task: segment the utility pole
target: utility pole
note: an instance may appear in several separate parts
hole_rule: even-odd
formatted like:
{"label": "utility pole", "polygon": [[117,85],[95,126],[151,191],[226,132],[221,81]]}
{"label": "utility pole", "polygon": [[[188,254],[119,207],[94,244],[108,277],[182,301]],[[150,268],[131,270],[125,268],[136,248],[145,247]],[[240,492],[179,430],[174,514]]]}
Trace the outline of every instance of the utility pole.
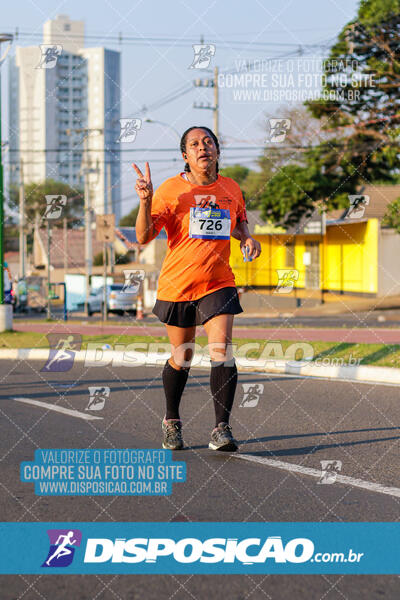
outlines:
{"label": "utility pole", "polygon": [[25,257],[26,255],[26,245],[25,222],[25,203],[24,184],[23,161],[21,157],[20,162],[20,174],[19,197],[19,279],[25,279],[26,261]]}
{"label": "utility pole", "polygon": [[92,273],[92,262],[93,258],[92,253],[91,213],[91,205],[90,198],[89,177],[88,179],[89,171],[88,142],[88,135],[85,133],[84,138],[83,174],[84,176],[84,205],[85,227],[85,277],[86,281],[85,288],[85,312],[88,313],[88,305],[90,281],[90,277]]}
{"label": "utility pole", "polygon": [[51,307],[50,303],[51,293],[51,283],[50,272],[51,260],[50,256],[51,248],[51,237],[52,233],[49,219],[47,219],[47,319],[51,319]]}
{"label": "utility pole", "polygon": [[76,129],[66,129],[67,136],[73,133],[83,134],[83,153],[81,169],[81,173],[84,177],[84,207],[85,229],[85,282],[86,286],[85,303],[84,309],[86,313],[88,309],[88,304],[90,283],[90,279],[92,272],[92,265],[93,259],[92,255],[91,210],[92,210],[90,196],[89,173],[99,173],[98,168],[91,168],[90,163],[88,146],[90,133],[95,132],[101,134],[105,133],[103,128],[76,128]]}
{"label": "utility pole", "polygon": [[[105,209],[106,214],[110,214],[113,212],[112,207],[112,196],[111,173],[111,162],[107,162],[107,200],[106,211]],[[114,272],[114,247],[112,243],[108,245],[109,255],[109,263],[111,274],[115,273]]]}
{"label": "utility pole", "polygon": [[96,240],[103,243],[103,267],[104,265],[103,274],[103,320],[107,320],[107,259],[106,261],[107,253],[107,243],[113,243],[115,238],[115,215],[111,213],[101,215],[96,215]]}
{"label": "utility pole", "polygon": [[321,217],[321,275],[321,304],[325,303],[324,291],[325,281],[325,247],[326,225],[326,214],[323,210]]}
{"label": "utility pole", "polygon": [[215,67],[214,70],[214,106],[214,132],[217,138],[218,138],[219,134],[219,99],[218,76],[218,67]]}
{"label": "utility pole", "polygon": [[[4,230],[4,199],[3,176],[2,151],[1,136],[1,127],[2,123],[1,116],[1,73],[0,75],[0,267],[1,271],[0,276],[0,304],[5,305],[4,299]],[[3,328],[3,323],[1,323],[1,330],[4,331],[8,327]],[[7,316],[4,316],[4,320],[7,320]],[[5,306],[5,310],[7,307]]]}
{"label": "utility pole", "polygon": [[103,321],[107,321],[108,316],[107,297],[107,244],[105,241],[103,244],[103,268],[104,266],[103,273],[103,313],[102,318],[103,316]]}
{"label": "utility pole", "polygon": [[64,276],[66,275],[68,268],[68,258],[67,243],[68,245],[67,238],[67,219],[65,216],[63,219],[63,236],[64,256]]}
{"label": "utility pole", "polygon": [[[1,72],[0,75],[0,331],[4,331],[12,329],[12,307],[4,302],[4,199],[3,176],[3,171],[1,143]],[[2,56],[0,53],[0,69],[10,49],[13,38],[13,34],[0,33],[0,47],[3,42],[8,42],[8,46]]]}
{"label": "utility pole", "polygon": [[213,98],[214,102],[212,106],[210,103],[206,104],[202,103],[194,103],[192,108],[204,109],[213,111],[213,127],[215,135],[218,137],[219,133],[219,100],[218,77],[219,70],[216,66],[214,69],[214,75],[213,79],[197,79],[193,82],[195,87],[201,87],[214,88],[214,96]]}

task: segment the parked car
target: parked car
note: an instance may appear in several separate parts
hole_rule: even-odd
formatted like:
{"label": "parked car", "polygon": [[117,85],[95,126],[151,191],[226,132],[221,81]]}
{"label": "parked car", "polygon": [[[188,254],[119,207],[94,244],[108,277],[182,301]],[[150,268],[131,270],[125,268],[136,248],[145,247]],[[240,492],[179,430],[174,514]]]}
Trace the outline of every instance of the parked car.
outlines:
{"label": "parked car", "polygon": [[[111,284],[107,286],[107,312],[111,312],[122,315],[124,312],[135,313],[136,311],[136,301],[137,295],[136,293],[121,291],[125,288],[123,284]],[[96,312],[102,313],[103,309],[103,286],[92,290],[89,296],[87,312],[89,317]]]}
{"label": "parked car", "polygon": [[4,303],[12,305],[14,310],[15,302],[15,295],[14,291],[12,287],[12,280],[10,270],[6,261],[4,263],[3,277],[4,285]]}
{"label": "parked car", "polygon": [[15,289],[16,293],[16,303],[15,308],[16,312],[24,312],[27,310],[28,298],[27,284],[25,279],[21,278],[16,283]]}

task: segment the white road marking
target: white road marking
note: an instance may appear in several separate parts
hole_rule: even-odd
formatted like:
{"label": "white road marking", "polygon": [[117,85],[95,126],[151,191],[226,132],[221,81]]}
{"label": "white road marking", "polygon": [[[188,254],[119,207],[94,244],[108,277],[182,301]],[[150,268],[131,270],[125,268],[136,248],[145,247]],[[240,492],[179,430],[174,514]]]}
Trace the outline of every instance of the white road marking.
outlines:
{"label": "white road marking", "polygon": [[94,420],[103,419],[103,417],[96,416],[89,414],[84,413],[52,404],[28,398],[14,397],[9,399],[29,404],[50,410],[52,410],[73,417],[80,418],[86,420]]}
{"label": "white road marking", "polygon": [[[273,459],[252,455],[244,455],[238,454],[234,457],[272,467],[315,477],[320,479],[321,475],[321,471],[319,470],[298,465]],[[392,487],[388,487],[378,483],[374,483],[351,477],[337,474],[336,478],[336,482],[361,488],[374,492],[390,495],[396,497],[400,497],[400,488]]]}
{"label": "white road marking", "polygon": [[306,379],[314,381],[329,381],[334,383],[341,382],[347,383],[380,386],[399,387],[398,383],[379,382],[358,380],[341,378],[327,377],[319,377],[311,375],[303,375],[283,373],[276,373],[253,371],[244,371],[238,370],[242,373],[247,373],[253,375],[258,375],[265,378],[287,378],[300,379],[298,378]]}

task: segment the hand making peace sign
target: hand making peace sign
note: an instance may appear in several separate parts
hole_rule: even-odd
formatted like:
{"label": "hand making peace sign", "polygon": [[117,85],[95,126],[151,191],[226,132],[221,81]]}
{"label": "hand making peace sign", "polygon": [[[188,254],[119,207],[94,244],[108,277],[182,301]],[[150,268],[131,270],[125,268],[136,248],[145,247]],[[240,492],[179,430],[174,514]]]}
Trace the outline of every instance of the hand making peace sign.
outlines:
{"label": "hand making peace sign", "polygon": [[141,171],[134,162],[132,165],[136,172],[138,176],[138,178],[136,182],[135,189],[140,199],[146,202],[151,202],[153,194],[153,188],[151,180],[151,176],[149,164],[147,161],[145,164],[145,175],[143,175]]}

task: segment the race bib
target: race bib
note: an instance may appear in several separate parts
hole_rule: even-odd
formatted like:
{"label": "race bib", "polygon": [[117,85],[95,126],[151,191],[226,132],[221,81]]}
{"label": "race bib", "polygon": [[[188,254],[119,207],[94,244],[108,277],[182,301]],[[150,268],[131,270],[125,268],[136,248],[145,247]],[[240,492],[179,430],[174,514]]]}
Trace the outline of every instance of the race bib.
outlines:
{"label": "race bib", "polygon": [[190,210],[189,237],[191,238],[220,240],[221,239],[226,240],[230,239],[230,234],[231,222],[229,209],[224,209],[193,207]]}

